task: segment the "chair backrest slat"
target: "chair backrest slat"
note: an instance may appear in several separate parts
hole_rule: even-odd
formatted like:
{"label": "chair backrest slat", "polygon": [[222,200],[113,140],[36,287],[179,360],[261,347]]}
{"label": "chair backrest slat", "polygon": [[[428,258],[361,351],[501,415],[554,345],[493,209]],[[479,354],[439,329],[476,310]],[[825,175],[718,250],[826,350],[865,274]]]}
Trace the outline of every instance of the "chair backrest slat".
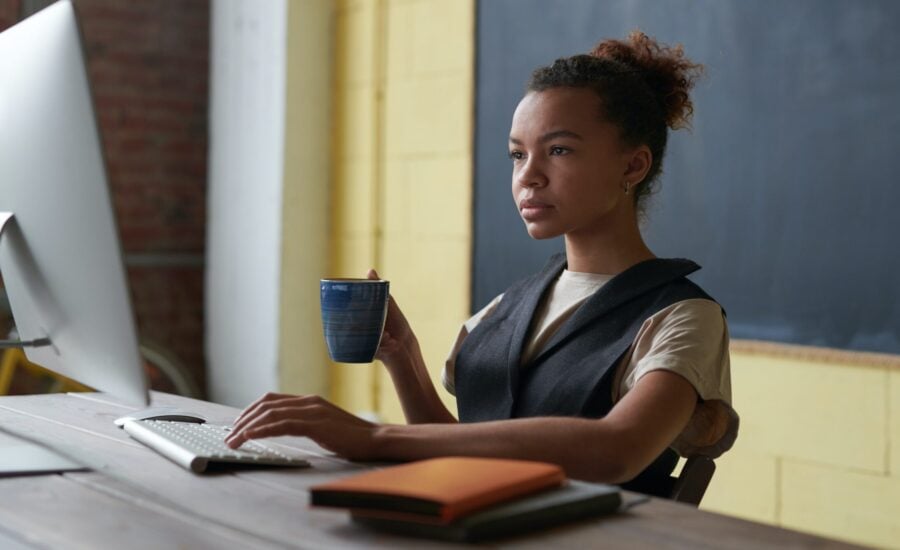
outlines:
{"label": "chair backrest slat", "polygon": [[675,481],[671,496],[672,500],[696,506],[701,502],[715,470],[715,464],[713,460],[704,456],[695,456],[687,459],[681,473]]}

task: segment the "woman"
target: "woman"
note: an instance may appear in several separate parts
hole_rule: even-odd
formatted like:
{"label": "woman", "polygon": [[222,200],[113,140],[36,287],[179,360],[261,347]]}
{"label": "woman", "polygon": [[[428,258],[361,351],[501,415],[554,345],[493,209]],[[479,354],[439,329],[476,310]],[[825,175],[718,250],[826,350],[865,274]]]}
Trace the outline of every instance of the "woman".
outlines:
{"label": "woman", "polygon": [[680,48],[664,47],[637,31],[626,41],[601,41],[589,55],[572,56],[537,70],[514,114],[509,139],[513,198],[531,238],[542,239],[564,235],[566,253],[552,258],[541,272],[512,286],[464,325],[445,367],[444,384],[456,394],[460,421],[442,404],[429,377],[416,337],[396,303],[392,299],[378,357],[389,370],[409,425],[377,425],[355,417],[319,397],[268,394],[244,410],[227,442],[235,448],[247,439],[289,434],[307,436],[340,455],[359,460],[411,460],[446,455],[492,456],[549,461],[563,466],[570,477],[613,483],[652,494],[664,494],[678,453],[717,456],[730,447],[736,435],[737,417],[731,408],[727,329],[721,307],[684,276],[700,268],[688,260],[658,260],[643,241],[638,222],[643,202],[660,170],[669,130],[686,126],[693,110],[688,92],[701,68],[685,58]]}

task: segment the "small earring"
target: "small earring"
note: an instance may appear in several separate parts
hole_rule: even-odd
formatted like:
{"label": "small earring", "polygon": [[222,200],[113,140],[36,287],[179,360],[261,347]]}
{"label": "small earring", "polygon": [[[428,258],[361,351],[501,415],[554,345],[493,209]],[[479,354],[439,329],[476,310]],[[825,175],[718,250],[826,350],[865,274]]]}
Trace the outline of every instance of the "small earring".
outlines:
{"label": "small earring", "polygon": [[628,195],[630,190],[630,185],[632,185],[628,182],[624,182],[624,191],[625,195]]}

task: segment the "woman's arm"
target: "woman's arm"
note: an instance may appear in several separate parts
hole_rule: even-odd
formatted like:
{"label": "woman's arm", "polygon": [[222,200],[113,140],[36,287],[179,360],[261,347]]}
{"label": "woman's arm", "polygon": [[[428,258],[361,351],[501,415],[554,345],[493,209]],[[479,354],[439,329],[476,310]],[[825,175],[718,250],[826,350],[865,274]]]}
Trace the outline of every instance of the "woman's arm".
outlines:
{"label": "woman's arm", "polygon": [[457,419],[445,406],[438,395],[425,364],[418,342],[414,335],[410,332],[410,340],[402,346],[402,351],[394,356],[389,360],[382,359],[390,375],[403,409],[406,420],[410,424],[437,423],[456,423]]}
{"label": "woman's arm", "polygon": [[[390,297],[386,322],[378,352],[376,356],[387,368],[401,403],[407,422],[411,424],[430,423],[456,423],[456,419],[443,403],[438,395],[425,364],[418,341],[409,324],[393,297]],[[370,279],[378,279],[379,275],[371,269],[366,276]]]}
{"label": "woman's arm", "polygon": [[561,417],[540,417],[446,426],[382,426],[377,430],[375,438],[375,454],[387,459],[412,460],[445,455],[490,456],[538,460],[556,463],[564,467],[570,477],[601,482],[618,483],[632,479],[661,454],[688,423],[697,401],[696,391],[684,378],[671,372],[655,371],[644,376],[633,389],[603,419],[585,419]]}
{"label": "woman's arm", "polygon": [[654,371],[641,378],[634,388],[603,419],[585,419],[565,417],[545,417],[462,424],[376,425],[362,420],[318,397],[295,397],[272,394],[263,397],[240,416],[226,442],[235,448],[248,439],[284,435],[309,436],[323,447],[348,458],[359,460],[412,460],[451,455],[499,457],[538,460],[560,464],[570,477],[600,482],[619,483],[632,479],[652,462],[675,438],[688,422],[697,401],[696,391],[684,378],[671,372]]}

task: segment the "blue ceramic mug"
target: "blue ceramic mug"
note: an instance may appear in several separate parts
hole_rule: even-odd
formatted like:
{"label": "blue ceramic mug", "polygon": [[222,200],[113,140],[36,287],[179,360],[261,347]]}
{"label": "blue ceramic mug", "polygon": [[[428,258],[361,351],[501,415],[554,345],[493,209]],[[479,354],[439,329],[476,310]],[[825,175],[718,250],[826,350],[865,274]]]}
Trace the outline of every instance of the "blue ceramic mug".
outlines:
{"label": "blue ceramic mug", "polygon": [[336,362],[349,363],[368,363],[373,361],[378,348],[386,319],[389,294],[389,282],[384,280],[354,279],[322,279],[320,283],[320,293],[321,315],[325,338],[330,357]]}

